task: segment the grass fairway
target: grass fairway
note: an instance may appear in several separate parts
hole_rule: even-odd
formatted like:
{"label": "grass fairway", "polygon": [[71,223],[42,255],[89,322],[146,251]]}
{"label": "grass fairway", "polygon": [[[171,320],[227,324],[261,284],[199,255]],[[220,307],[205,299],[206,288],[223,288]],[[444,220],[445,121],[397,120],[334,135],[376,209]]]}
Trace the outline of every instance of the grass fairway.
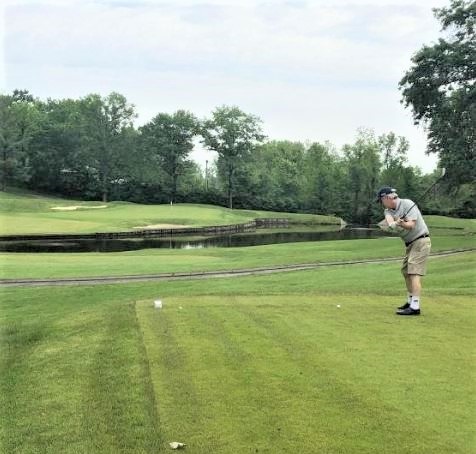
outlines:
{"label": "grass fairway", "polygon": [[[168,441],[184,441],[188,453],[234,453],[465,454],[474,453],[476,413],[474,348],[476,333],[474,252],[431,259],[422,302],[423,316],[408,319],[394,316],[394,307],[403,302],[398,263],[348,266],[267,276],[197,281],[80,287],[2,289],[0,311],[2,358],[0,380],[0,445],[5,453],[146,453],[169,452]],[[164,300],[164,310],[153,310],[151,301],[159,296]]]}

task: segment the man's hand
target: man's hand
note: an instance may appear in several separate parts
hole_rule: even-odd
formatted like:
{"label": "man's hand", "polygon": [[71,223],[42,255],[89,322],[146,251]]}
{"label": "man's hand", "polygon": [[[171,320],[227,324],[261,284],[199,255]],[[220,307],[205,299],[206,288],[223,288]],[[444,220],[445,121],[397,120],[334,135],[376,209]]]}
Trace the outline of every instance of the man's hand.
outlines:
{"label": "man's hand", "polygon": [[399,217],[392,222],[389,223],[389,228],[393,230],[401,226],[401,223],[402,221]]}
{"label": "man's hand", "polygon": [[399,218],[395,220],[396,226],[400,227],[406,230],[410,230],[414,228],[415,227],[416,221],[414,220],[408,220],[404,218]]}

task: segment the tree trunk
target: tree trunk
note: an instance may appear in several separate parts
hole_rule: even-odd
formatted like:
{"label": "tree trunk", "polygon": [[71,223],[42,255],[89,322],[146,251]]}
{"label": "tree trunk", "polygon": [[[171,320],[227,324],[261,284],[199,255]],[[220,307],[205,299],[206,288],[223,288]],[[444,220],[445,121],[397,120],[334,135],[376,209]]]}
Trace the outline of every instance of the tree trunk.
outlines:
{"label": "tree trunk", "polygon": [[107,203],[108,195],[107,180],[107,176],[104,172],[101,179],[102,201],[103,203]]}
{"label": "tree trunk", "polygon": [[174,172],[172,183],[172,187],[171,202],[174,203],[176,202],[177,184],[178,177]]}
{"label": "tree trunk", "polygon": [[229,170],[228,181],[228,190],[229,208],[232,209],[233,209],[233,183],[232,179],[233,175],[233,168],[230,168]]}

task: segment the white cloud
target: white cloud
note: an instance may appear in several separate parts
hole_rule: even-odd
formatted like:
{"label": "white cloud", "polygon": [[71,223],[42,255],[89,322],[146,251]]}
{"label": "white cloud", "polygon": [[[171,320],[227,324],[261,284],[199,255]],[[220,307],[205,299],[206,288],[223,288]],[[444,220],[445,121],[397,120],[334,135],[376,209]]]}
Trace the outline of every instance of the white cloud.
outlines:
{"label": "white cloud", "polygon": [[142,1],[119,0],[99,1],[38,1],[9,2],[5,10],[6,30],[4,44],[5,79],[3,89],[26,88],[39,97],[80,97],[92,92],[106,94],[114,90],[123,93],[137,108],[143,123],[159,112],[186,108],[200,116],[208,115],[218,104],[235,104],[263,119],[265,128],[271,137],[298,140],[330,141],[338,145],[352,140],[359,126],[374,128],[377,133],[392,131],[409,138],[412,145],[412,163],[431,171],[436,161],[423,156],[423,132],[413,126],[410,114],[399,103],[398,81],[409,67],[411,55],[423,45],[437,38],[439,26],[431,11],[432,7],[445,5],[446,1],[435,0],[415,2],[410,0],[288,1],[281,2],[208,0]]}

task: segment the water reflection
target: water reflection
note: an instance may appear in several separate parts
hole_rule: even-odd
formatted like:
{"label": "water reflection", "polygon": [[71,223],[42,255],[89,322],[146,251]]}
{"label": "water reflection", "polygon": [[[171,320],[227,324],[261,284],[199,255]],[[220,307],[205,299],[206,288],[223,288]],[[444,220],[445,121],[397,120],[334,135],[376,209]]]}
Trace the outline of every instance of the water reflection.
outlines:
{"label": "water reflection", "polygon": [[295,242],[341,240],[364,239],[376,238],[388,235],[379,230],[366,228],[346,228],[338,230],[325,230],[321,228],[310,229],[262,230],[255,232],[202,237],[182,237],[178,236],[135,239],[92,239],[60,241],[56,240],[0,241],[0,251],[5,252],[116,252],[155,248],[178,249],[192,249],[218,247],[240,247]]}

